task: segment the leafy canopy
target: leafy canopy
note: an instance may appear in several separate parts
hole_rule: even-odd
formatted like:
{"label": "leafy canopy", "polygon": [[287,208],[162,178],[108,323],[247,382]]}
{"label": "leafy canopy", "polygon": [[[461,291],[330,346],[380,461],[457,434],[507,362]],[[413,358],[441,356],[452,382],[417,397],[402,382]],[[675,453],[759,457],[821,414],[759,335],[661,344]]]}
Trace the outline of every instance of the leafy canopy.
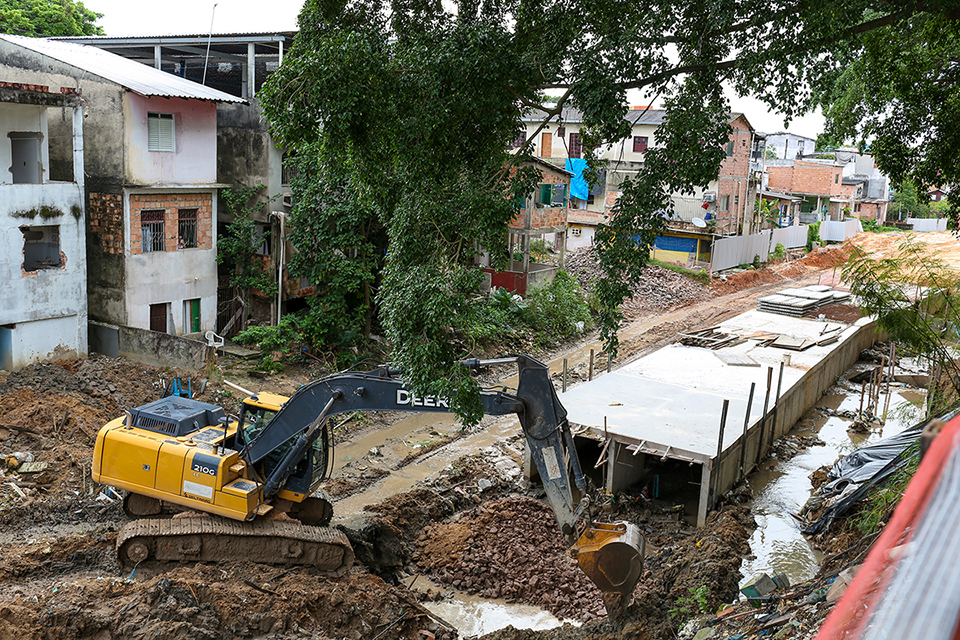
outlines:
{"label": "leafy canopy", "polygon": [[[849,56],[850,63],[833,71],[820,85],[814,99],[823,106],[827,121],[825,136],[835,140],[853,140],[875,157],[880,169],[890,176],[894,184],[914,184],[921,188],[960,184],[960,30],[960,1],[943,0],[929,5],[937,9],[925,12],[915,10],[924,3],[895,2],[885,10],[905,15],[883,29],[863,35]],[[960,204],[956,192],[951,200],[951,216],[956,224]],[[878,5],[870,15],[879,15],[885,9]]]}
{"label": "leafy canopy", "polygon": [[103,29],[94,23],[104,15],[87,9],[82,3],[71,0],[0,0],[0,31],[16,35],[35,36],[78,36],[103,35]]}
{"label": "leafy canopy", "polygon": [[472,379],[453,363],[459,354],[451,338],[469,315],[469,301],[482,281],[471,262],[482,246],[498,266],[506,263],[505,228],[514,215],[516,198],[528,194],[538,179],[524,164],[537,131],[513,154],[508,145],[522,130],[523,114],[556,124],[564,107],[574,106],[583,113],[583,138],[589,173],[599,169],[602,146],[631,135],[626,106],[638,96],[663,103],[667,115],[639,172],[625,181],[609,221],[596,234],[604,276],[596,288],[601,334],[609,350],[616,351],[620,304],[638,279],[676,191],[688,193],[716,178],[729,133],[729,106],[720,84],[726,82],[742,95],[754,95],[789,116],[800,114],[863,49],[864,38],[877,29],[887,32],[934,11],[946,11],[960,0],[937,3],[937,9],[904,0],[562,0],[307,0],[300,16],[300,30],[288,55],[261,92],[264,110],[280,142],[300,153],[316,154],[319,167],[336,167],[345,198],[341,205],[382,228],[387,242],[377,299],[384,333],[392,344],[394,359],[418,391],[451,395],[460,414],[475,420],[479,406]]}

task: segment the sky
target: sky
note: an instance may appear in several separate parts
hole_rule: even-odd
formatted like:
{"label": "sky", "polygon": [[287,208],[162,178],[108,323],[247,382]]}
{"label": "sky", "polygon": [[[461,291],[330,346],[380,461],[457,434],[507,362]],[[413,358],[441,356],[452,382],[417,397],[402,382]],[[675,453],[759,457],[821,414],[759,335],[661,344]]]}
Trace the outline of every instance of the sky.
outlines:
{"label": "sky", "polygon": [[[108,36],[191,34],[209,33],[212,24],[214,33],[247,33],[296,29],[298,15],[304,0],[270,0],[265,3],[261,0],[220,0],[215,4],[207,0],[165,0],[159,7],[147,10],[150,5],[124,0],[82,0],[87,8],[105,15],[98,22]],[[737,98],[729,93],[732,112],[743,112],[756,130],[768,133],[783,131],[814,138],[823,130],[823,116],[817,113],[793,120],[789,127],[785,126],[781,115],[769,112],[765,104],[750,98]],[[149,22],[145,22],[144,15],[149,15]]]}

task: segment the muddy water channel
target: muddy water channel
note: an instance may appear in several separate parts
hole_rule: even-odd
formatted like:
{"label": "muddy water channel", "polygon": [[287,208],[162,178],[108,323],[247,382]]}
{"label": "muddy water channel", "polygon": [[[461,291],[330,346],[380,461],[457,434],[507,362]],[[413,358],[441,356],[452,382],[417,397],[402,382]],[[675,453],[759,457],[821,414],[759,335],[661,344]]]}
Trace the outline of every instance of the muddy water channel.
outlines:
{"label": "muddy water channel", "polygon": [[[885,426],[868,434],[850,433],[851,419],[830,415],[834,412],[857,412],[860,408],[860,388],[845,379],[867,367],[860,366],[848,371],[840,381],[828,390],[789,434],[797,436],[818,436],[826,445],[809,447],[785,462],[770,457],[756,474],[749,478],[754,497],[750,506],[758,525],[750,540],[751,554],[744,561],[741,568],[741,584],[761,573],[787,575],[792,583],[808,580],[816,574],[822,557],[801,533],[801,523],[791,514],[797,514],[812,494],[810,475],[820,467],[832,465],[836,459],[858,448],[895,434],[921,420],[924,391],[909,387],[892,387]],[[881,407],[886,397],[881,396]]]}

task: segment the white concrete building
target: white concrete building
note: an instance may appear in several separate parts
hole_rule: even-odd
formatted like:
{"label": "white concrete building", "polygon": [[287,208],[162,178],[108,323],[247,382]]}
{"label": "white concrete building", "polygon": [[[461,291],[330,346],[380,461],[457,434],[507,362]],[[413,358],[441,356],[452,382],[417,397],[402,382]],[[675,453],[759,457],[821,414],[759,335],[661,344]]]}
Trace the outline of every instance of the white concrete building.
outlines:
{"label": "white concrete building", "polygon": [[[0,269],[0,369],[14,370],[38,361],[84,356],[88,353],[83,151],[83,116],[79,95],[31,82],[26,77],[24,82],[0,82]],[[68,135],[52,140],[49,132],[51,120],[56,121]],[[62,162],[51,164],[51,144],[62,149]]]}
{"label": "white concrete building", "polygon": [[[87,205],[88,286],[90,319],[102,326],[124,327],[178,335],[199,334],[215,329],[217,306],[216,220],[218,189],[227,186],[217,181],[217,103],[244,103],[245,100],[93,47],[44,39],[0,35],[0,71],[3,77],[15,82],[38,82],[54,87],[65,87],[83,96],[87,145],[83,168]],[[50,122],[51,138],[63,137],[63,126]],[[50,156],[55,164],[63,150]]]}

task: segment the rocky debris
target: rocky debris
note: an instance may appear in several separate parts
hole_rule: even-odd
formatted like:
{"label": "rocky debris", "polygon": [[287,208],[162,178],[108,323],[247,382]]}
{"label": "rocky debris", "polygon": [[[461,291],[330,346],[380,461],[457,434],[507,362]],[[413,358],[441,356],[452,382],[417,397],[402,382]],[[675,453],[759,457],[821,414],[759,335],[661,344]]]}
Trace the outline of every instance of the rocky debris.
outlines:
{"label": "rocky debris", "polygon": [[[630,319],[646,315],[654,311],[660,311],[680,305],[709,299],[712,295],[707,288],[678,273],[657,265],[647,265],[644,269],[639,284],[632,289],[632,298],[625,301],[621,307],[626,319]],[[579,249],[567,255],[565,262],[566,269],[575,276],[585,292],[592,292],[596,281],[602,274],[594,247]]]}
{"label": "rocky debris", "polygon": [[394,587],[369,574],[352,574],[336,580],[316,576],[303,569],[288,570],[240,562],[232,564],[175,569],[162,576],[145,579],[115,579],[90,578],[56,584],[29,595],[21,593],[7,599],[0,608],[0,636],[29,639],[46,637],[69,638],[108,637],[189,639],[278,638],[305,638],[362,640],[375,637],[415,639],[421,631],[427,631],[440,640],[452,640],[456,636],[417,603],[414,595],[401,587]]}
{"label": "rocky debris", "polygon": [[825,446],[826,443],[816,435],[810,436],[791,434],[787,434],[774,442],[773,447],[773,456],[783,461],[788,460],[814,446]]}
{"label": "rocky debris", "polygon": [[418,548],[416,559],[419,568],[436,581],[465,592],[487,598],[502,598],[509,602],[521,602],[545,608],[561,618],[587,620],[604,616],[602,594],[567,555],[565,545],[550,508],[542,503],[528,498],[512,497],[501,501],[489,502],[451,522],[429,525],[417,541]]}

